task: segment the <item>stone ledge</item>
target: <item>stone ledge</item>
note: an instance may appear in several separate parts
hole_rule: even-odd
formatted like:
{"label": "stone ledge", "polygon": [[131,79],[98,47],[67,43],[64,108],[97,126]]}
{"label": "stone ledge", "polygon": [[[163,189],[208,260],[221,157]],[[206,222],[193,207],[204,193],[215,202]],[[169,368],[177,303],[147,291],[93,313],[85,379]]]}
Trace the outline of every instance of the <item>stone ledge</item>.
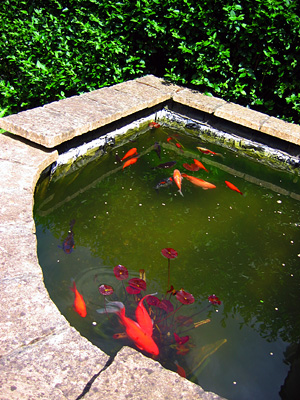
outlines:
{"label": "stone ledge", "polygon": [[206,392],[199,386],[179,376],[177,373],[166,370],[157,362],[151,359],[148,359],[136,351],[128,347],[123,347],[117,355],[111,365],[105,370],[100,375],[93,384],[90,391],[83,397],[87,400],[97,400],[101,398],[112,400],[128,399],[137,400],[143,399],[170,400],[176,399],[197,400],[222,400],[223,398],[211,392]]}
{"label": "stone ledge", "polygon": [[233,103],[229,103],[222,99],[205,95],[199,92],[169,83],[152,75],[148,75],[143,77],[100,89],[91,92],[50,103],[41,107],[21,112],[17,114],[8,116],[0,119],[0,128],[39,144],[48,148],[52,148],[64,142],[113,122],[151,107],[158,106],[167,101],[173,101],[191,108],[257,131],[299,145],[300,141],[300,125],[288,123],[270,116]]}
{"label": "stone ledge", "polygon": [[294,124],[289,123],[279,119],[272,117],[270,117],[263,123],[260,130],[261,132],[281,139],[295,144],[300,145],[300,125]]}
{"label": "stone ledge", "polygon": [[262,125],[269,117],[267,115],[233,103],[225,103],[214,112],[214,115],[218,117],[237,124],[259,131]]}
{"label": "stone ledge", "polygon": [[11,115],[0,119],[0,127],[12,133],[25,138],[33,142],[49,148],[53,148],[58,145],[73,138],[145,109],[150,108],[170,99],[175,90],[180,90],[177,86],[164,84],[164,80],[151,76],[147,76],[142,78],[99,89],[91,92],[50,103],[43,106],[21,112],[17,114]]}
{"label": "stone ledge", "polygon": [[194,91],[189,89],[185,89],[177,93],[173,96],[173,100],[179,103],[192,108],[205,112],[209,114],[213,114],[221,107],[227,104],[225,100],[214,97],[207,96],[199,92]]}
{"label": "stone ledge", "polygon": [[95,347],[86,339],[80,336],[74,328],[66,329],[54,329],[56,331],[48,332],[42,337],[22,348],[0,359],[0,373],[1,400],[26,400],[32,399],[55,400],[61,399],[68,400],[74,400],[80,396],[89,380],[103,368],[108,360],[108,356]]}

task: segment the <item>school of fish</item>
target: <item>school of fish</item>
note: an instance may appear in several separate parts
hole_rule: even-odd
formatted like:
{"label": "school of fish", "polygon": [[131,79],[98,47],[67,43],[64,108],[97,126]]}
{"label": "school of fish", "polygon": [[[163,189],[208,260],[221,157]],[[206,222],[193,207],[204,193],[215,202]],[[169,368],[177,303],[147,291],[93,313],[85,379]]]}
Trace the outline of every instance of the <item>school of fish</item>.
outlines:
{"label": "school of fish", "polygon": [[[126,316],[125,304],[116,301],[108,302],[106,308],[97,310],[100,313],[116,313],[125,329],[125,333],[116,333],[113,337],[118,338],[127,337],[132,340],[136,347],[154,356],[158,356],[160,352],[158,347],[153,338],[153,322],[148,312],[143,303],[146,298],[152,295],[145,295],[138,303],[135,312],[135,317],[136,321]],[[186,174],[176,167],[173,171],[172,175],[159,181],[153,188],[158,192],[159,189],[173,185],[173,183],[177,186],[179,194],[183,197],[182,188],[182,181],[186,180],[204,190],[215,189],[216,185],[196,176]],[[87,310],[85,301],[81,293],[80,294],[73,279],[73,284],[70,288],[74,294],[74,298],[73,309],[84,319],[87,314]],[[116,153],[116,159],[119,163],[123,163],[122,170],[138,162],[139,156],[137,147],[133,147],[120,158]],[[65,239],[62,246],[64,252],[68,254],[72,252],[74,248],[74,237],[73,228],[76,220],[71,220],[68,235]],[[209,172],[202,162],[195,157],[192,163],[182,163],[183,168],[189,171],[194,172],[202,171]],[[176,161],[173,160],[156,165],[151,169],[167,169],[175,167]],[[182,153],[184,148],[177,138],[171,136],[166,139],[166,143],[173,143]],[[196,147],[202,154],[212,156],[219,156],[223,157],[223,155],[202,147]],[[161,145],[156,141],[153,146],[153,149],[156,153],[159,159],[161,159]],[[228,188],[242,195],[244,194],[233,184],[226,180],[225,183]],[[186,376],[184,369],[176,362],[177,367],[177,371],[182,377]],[[161,125],[154,121],[148,124],[150,129],[158,129]]]}

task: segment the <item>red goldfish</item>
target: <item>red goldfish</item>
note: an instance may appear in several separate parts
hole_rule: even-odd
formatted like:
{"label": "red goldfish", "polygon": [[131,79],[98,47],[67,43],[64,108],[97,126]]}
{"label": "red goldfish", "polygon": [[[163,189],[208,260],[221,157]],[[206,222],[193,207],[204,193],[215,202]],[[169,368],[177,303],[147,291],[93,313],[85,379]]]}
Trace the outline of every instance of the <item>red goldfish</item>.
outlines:
{"label": "red goldfish", "polygon": [[132,158],[126,161],[125,162],[123,166],[123,169],[130,165],[131,165],[137,162],[138,158],[136,157],[134,158]]}
{"label": "red goldfish", "polygon": [[199,160],[195,159],[194,158],[194,163],[201,169],[206,170],[204,171],[209,172],[205,167]]}
{"label": "red goldfish", "polygon": [[231,183],[227,181],[225,181],[225,183],[230,189],[239,193],[242,195],[244,194],[236,187],[236,186]]}
{"label": "red goldfish", "polygon": [[206,148],[198,147],[196,148],[204,154],[208,154],[221,156],[224,157],[219,153],[217,153],[210,150]]}
{"label": "red goldfish", "polygon": [[73,307],[74,310],[82,317],[86,317],[87,313],[86,309],[86,305],[82,295],[79,293],[76,287],[75,281],[73,281],[73,287],[69,288],[74,292],[75,296]]}
{"label": "red goldfish", "polygon": [[137,153],[137,148],[133,148],[131,149],[125,154],[121,160],[122,161],[127,158],[132,156]]}
{"label": "red goldfish", "polygon": [[177,169],[175,169],[173,173],[173,177],[174,181],[178,187],[179,189],[179,193],[183,196],[181,189],[182,176],[179,170]]}
{"label": "red goldfish", "polygon": [[159,350],[157,346],[152,337],[153,329],[153,324],[148,312],[145,308],[143,304],[143,300],[150,295],[146,295],[139,302],[136,310],[136,314],[137,322],[125,316],[125,307],[123,303],[119,302],[109,302],[105,309],[100,309],[96,311],[102,314],[103,313],[110,312],[117,313],[120,319],[121,324],[125,327],[127,336],[130,338],[139,349],[147,352],[156,356],[159,354]]}
{"label": "red goldfish", "polygon": [[186,378],[186,372],[183,367],[180,366],[176,360],[175,362],[176,367],[177,365],[177,373],[182,377]]}
{"label": "red goldfish", "polygon": [[200,187],[204,190],[216,188],[216,186],[202,179],[187,175],[188,174],[183,173],[182,176],[183,177],[187,179],[195,185]]}
{"label": "red goldfish", "polygon": [[151,129],[155,128],[159,128],[160,126],[160,124],[156,122],[153,121],[148,124],[148,125]]}
{"label": "red goldfish", "polygon": [[185,163],[184,162],[183,167],[186,169],[190,171],[197,171],[201,168],[199,166],[194,163],[189,164]]}

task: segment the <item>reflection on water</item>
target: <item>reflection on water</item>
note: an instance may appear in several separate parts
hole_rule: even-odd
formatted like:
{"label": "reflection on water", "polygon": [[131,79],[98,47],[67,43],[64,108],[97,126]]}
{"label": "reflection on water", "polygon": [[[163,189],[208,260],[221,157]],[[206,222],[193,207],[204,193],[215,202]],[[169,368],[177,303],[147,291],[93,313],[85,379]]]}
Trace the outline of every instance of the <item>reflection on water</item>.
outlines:
{"label": "reflection on water", "polygon": [[[115,265],[121,264],[127,267],[131,277],[139,276],[139,269],[145,269],[149,293],[164,293],[166,285],[166,260],[161,255],[161,249],[171,247],[178,251],[178,258],[171,263],[171,283],[177,290],[183,288],[195,296],[194,312],[207,303],[207,297],[214,293],[222,300],[222,305],[201,316],[212,321],[198,328],[191,334],[195,347],[185,355],[178,355],[177,362],[187,370],[193,370],[192,379],[207,389],[230,399],[280,399],[279,391],[289,371],[289,364],[284,363],[284,353],[288,346],[299,343],[300,329],[300,318],[298,306],[300,291],[299,261],[300,257],[300,211],[299,207],[300,191],[297,174],[275,170],[216,145],[204,143],[195,137],[176,132],[166,127],[146,132],[135,140],[117,149],[111,148],[107,154],[78,170],[51,180],[45,178],[37,188],[35,200],[35,218],[37,229],[39,259],[43,269],[46,286],[53,300],[72,325],[108,354],[115,354],[127,341],[112,339],[113,334],[121,330],[116,318],[109,321],[95,311],[104,305],[98,290],[99,285],[107,284],[119,289],[112,270]],[[217,185],[216,189],[204,190],[185,179],[181,182],[183,198],[174,184],[154,190],[158,183],[172,176],[174,168]],[[72,308],[74,296],[70,289],[72,277],[86,302],[88,315],[83,320]],[[136,163],[124,169],[115,158],[117,151],[120,158],[133,147],[138,149],[139,157]],[[60,248],[70,229],[69,222],[76,219],[73,229],[74,248],[70,255]],[[209,170],[187,171],[182,166],[183,162],[190,164],[197,158]],[[223,155],[218,157],[200,152],[196,146],[208,148]],[[224,180],[231,182],[243,192],[243,196],[229,189]],[[177,161],[171,168],[153,168],[169,161]],[[182,147],[177,147],[168,137],[174,138]],[[161,148],[160,159],[157,152],[157,141]]]}

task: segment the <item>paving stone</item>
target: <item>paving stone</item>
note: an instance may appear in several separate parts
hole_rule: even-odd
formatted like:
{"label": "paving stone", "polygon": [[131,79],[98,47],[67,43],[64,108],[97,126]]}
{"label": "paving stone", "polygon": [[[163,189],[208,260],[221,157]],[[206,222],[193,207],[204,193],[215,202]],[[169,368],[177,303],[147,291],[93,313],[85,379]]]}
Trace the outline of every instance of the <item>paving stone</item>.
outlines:
{"label": "paving stone", "polygon": [[51,333],[45,331],[44,336],[38,337],[31,343],[0,359],[0,399],[3,400],[30,400],[37,399],[54,400],[63,399],[74,400],[80,396],[89,380],[101,370],[105,365],[109,358],[99,349],[94,346],[86,339],[80,336],[78,332],[73,328],[59,329],[56,327],[55,331]]}
{"label": "paving stone", "polygon": [[33,109],[20,112],[21,113],[10,115],[0,119],[0,127],[6,130],[29,140],[47,147],[53,147],[58,144],[75,136],[79,128],[78,126],[74,126],[72,119],[67,119],[64,114],[40,107],[38,107]]}
{"label": "paving stone", "polygon": [[0,329],[1,333],[0,340],[0,355],[4,355],[28,344],[37,338],[42,337],[61,327],[67,327],[68,324],[50,298],[45,288],[41,275],[31,275],[25,270],[23,276],[2,279],[0,282],[0,298],[1,310]]}
{"label": "paving stone", "polygon": [[101,398],[113,400],[123,400],[127,399],[136,400],[145,399],[168,400],[180,399],[193,400],[220,400],[223,398],[211,392],[205,392],[200,386],[193,383],[184,378],[180,377],[177,373],[166,370],[157,362],[128,347],[123,347],[116,357],[111,365],[100,374],[91,387],[90,391],[84,397],[85,400],[95,400]]}
{"label": "paving stone", "polygon": [[5,192],[2,189],[0,192],[0,230],[1,232],[1,227],[5,226],[12,225],[16,228],[19,226],[26,226],[33,231],[34,229],[34,225],[32,217],[32,213],[28,206],[33,205],[32,197],[32,193],[28,190],[24,190]]}
{"label": "paving stone", "polygon": [[[0,127],[12,133],[49,148],[52,148],[61,143],[122,118],[134,113],[161,103],[171,98],[170,91],[162,91],[150,85],[143,84],[139,84],[135,81],[128,81],[108,88],[104,88],[88,93],[79,96],[75,96],[55,102],[46,105],[5,117],[0,119]],[[114,98],[114,101],[108,101],[107,97]]]}
{"label": "paving stone", "polygon": [[[44,106],[45,109],[62,113],[67,120],[73,120],[72,124],[76,129],[75,136],[94,130],[111,122],[119,118],[118,113],[118,108],[115,101],[113,107],[104,103],[99,103],[91,99],[87,96],[81,96],[76,96],[55,102]],[[57,135],[56,144],[60,144],[62,135]],[[74,137],[72,132],[70,138]],[[102,89],[98,90],[101,94]]]}
{"label": "paving stone", "polygon": [[150,74],[136,79],[135,81],[140,84],[154,87],[158,89],[162,92],[168,93],[169,95],[173,95],[173,94],[185,89],[184,87],[175,84],[167,81],[162,78],[159,78],[155,76]]}
{"label": "paving stone", "polygon": [[269,117],[261,126],[260,131],[264,133],[284,140],[295,144],[300,145],[300,127],[299,125],[286,122],[273,117]]}
{"label": "paving stone", "polygon": [[185,89],[173,95],[173,100],[179,103],[192,108],[211,114],[215,112],[218,108],[226,104],[226,101],[215,97],[211,97],[190,89]]}
{"label": "paving stone", "polygon": [[[37,145],[37,144],[22,140],[22,138],[12,134],[5,133],[0,135],[1,160],[4,160],[28,166],[34,167],[34,172],[37,174],[41,173],[45,168],[57,159],[58,155],[57,150],[48,150]],[[2,184],[0,187],[4,187]],[[39,167],[37,171],[37,166]]]}
{"label": "paving stone", "polygon": [[23,164],[13,163],[9,161],[3,160],[0,159],[0,191],[10,192],[15,194],[15,196],[20,195],[24,191],[31,191],[35,184],[37,180],[39,175],[35,168],[27,166]]}
{"label": "paving stone", "polygon": [[[128,93],[119,89],[115,86],[110,88],[103,88],[99,90],[81,95],[100,104],[105,105],[114,109],[115,110],[113,115],[107,123],[112,122],[145,109],[153,105],[153,99],[151,98],[139,97],[137,93],[133,96],[128,96]],[[159,104],[159,99],[156,97],[154,104]]]}
{"label": "paving stone", "polygon": [[261,113],[239,105],[231,103],[226,103],[217,109],[213,114],[218,117],[255,130],[260,130],[261,126],[266,120],[271,118],[265,114]]}
{"label": "paving stone", "polygon": [[247,108],[213,97],[206,96],[198,92],[175,85],[152,75],[146,76],[80,95],[57,101],[46,105],[5,117],[0,119],[0,127],[12,133],[49,148],[52,148],[61,143],[122,118],[172,99],[177,102],[200,111],[212,114],[218,117],[274,136],[281,137],[285,140],[299,144],[300,140],[299,125],[285,123],[277,119]]}
{"label": "paving stone", "polygon": [[131,81],[129,82],[125,82],[120,84],[115,87],[116,90],[120,92],[126,93],[128,99],[133,99],[136,97],[143,100],[145,104],[143,108],[149,108],[170,99],[171,95],[169,92],[164,92],[150,85],[146,85],[135,81]]}
{"label": "paving stone", "polygon": [[[16,226],[12,225],[8,227],[0,223],[0,282],[7,279],[10,280],[17,277],[22,277],[27,274],[30,276],[34,275],[39,276],[42,280],[42,269],[38,263],[36,241],[36,237],[28,227],[27,228],[22,225]],[[10,310],[6,310],[7,313]]]}

